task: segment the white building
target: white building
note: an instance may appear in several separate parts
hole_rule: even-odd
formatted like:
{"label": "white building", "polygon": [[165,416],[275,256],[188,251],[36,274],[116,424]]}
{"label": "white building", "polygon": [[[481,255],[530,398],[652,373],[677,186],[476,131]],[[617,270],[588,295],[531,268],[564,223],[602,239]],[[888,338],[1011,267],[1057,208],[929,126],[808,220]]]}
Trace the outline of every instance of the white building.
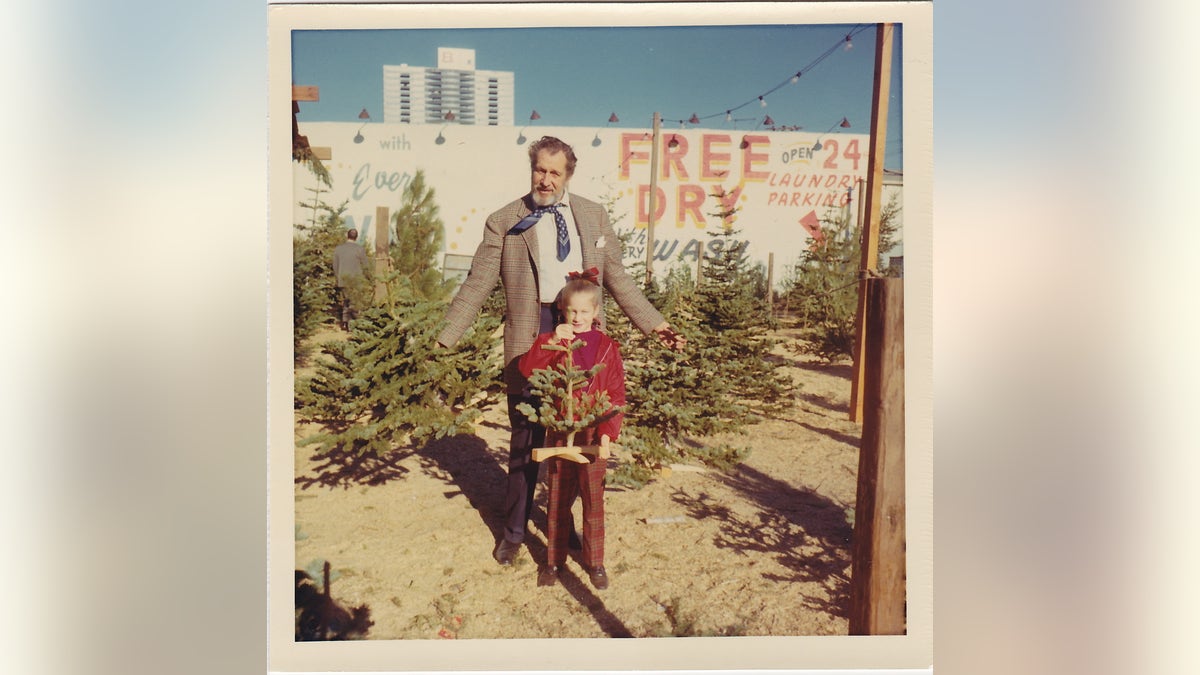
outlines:
{"label": "white building", "polygon": [[406,64],[383,66],[384,123],[445,124],[447,113],[453,113],[453,123],[469,125],[514,126],[514,72],[475,70],[475,50],[439,47],[437,68],[410,66]]}

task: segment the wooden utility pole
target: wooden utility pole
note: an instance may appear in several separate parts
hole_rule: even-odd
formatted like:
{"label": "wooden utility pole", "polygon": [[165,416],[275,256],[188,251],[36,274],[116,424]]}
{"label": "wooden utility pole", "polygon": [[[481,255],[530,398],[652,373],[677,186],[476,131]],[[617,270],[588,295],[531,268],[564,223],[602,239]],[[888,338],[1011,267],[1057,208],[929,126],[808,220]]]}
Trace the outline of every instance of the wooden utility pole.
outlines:
{"label": "wooden utility pole", "polygon": [[376,208],[375,243],[375,284],[374,299],[376,303],[387,297],[386,277],[390,270],[389,239],[389,207],[381,206]]}
{"label": "wooden utility pole", "polygon": [[864,217],[864,211],[865,201],[863,197],[863,191],[865,183],[864,179],[858,179],[856,183],[855,194],[857,198],[857,210],[855,226],[855,230],[861,230]]}
{"label": "wooden utility pole", "polygon": [[860,453],[852,550],[849,632],[853,635],[904,635],[906,626],[905,497],[903,282],[899,279],[876,278],[867,281],[868,337],[863,360],[868,371],[864,423]]}
{"label": "wooden utility pole", "polygon": [[646,287],[650,286],[652,279],[652,273],[654,238],[654,228],[657,205],[657,190],[661,120],[660,113],[656,112],[653,115],[652,130],[651,169],[649,193],[649,210],[646,233],[646,264],[645,277]]}
{"label": "wooden utility pole", "polygon": [[768,257],[766,284],[766,290],[765,299],[772,311],[773,311],[773,284],[774,256],[774,252],[769,252]]}
{"label": "wooden utility pole", "polygon": [[850,411],[851,421],[862,422],[862,391],[864,386],[863,351],[867,337],[866,296],[866,280],[878,267],[878,244],[881,208],[883,164],[886,145],[887,117],[891,74],[893,24],[883,23],[877,26],[873,96],[869,154],[868,158],[866,202],[862,236],[858,306],[855,325],[856,330]]}

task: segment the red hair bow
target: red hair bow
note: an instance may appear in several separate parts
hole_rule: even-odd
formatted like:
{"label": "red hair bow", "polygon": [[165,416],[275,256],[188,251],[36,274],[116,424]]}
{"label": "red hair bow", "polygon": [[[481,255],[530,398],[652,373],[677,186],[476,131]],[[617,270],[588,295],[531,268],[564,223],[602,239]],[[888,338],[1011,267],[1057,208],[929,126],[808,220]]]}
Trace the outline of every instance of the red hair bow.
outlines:
{"label": "red hair bow", "polygon": [[598,277],[599,271],[596,267],[592,267],[582,272],[569,272],[568,277],[570,280],[583,279],[598,285]]}

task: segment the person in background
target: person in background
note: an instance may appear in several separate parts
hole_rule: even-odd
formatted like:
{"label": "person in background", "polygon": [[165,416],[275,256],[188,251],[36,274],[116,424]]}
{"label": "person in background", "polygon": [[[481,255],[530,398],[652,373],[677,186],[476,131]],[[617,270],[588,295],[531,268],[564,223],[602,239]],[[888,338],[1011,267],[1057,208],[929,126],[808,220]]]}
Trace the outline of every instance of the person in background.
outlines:
{"label": "person in background", "polygon": [[346,234],[347,239],[336,247],[332,256],[332,265],[341,306],[340,326],[344,330],[349,330],[348,322],[357,316],[358,307],[357,296],[362,293],[362,288],[365,283],[365,272],[368,265],[368,261],[364,248],[357,243],[358,231],[351,227]]}

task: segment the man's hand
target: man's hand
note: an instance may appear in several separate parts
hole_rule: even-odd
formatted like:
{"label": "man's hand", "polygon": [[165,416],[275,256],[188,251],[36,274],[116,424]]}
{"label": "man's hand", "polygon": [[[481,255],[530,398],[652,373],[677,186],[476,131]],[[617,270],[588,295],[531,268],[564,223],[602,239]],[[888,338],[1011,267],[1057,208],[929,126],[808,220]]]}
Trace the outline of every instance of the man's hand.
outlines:
{"label": "man's hand", "polygon": [[687,342],[686,338],[672,329],[667,322],[664,322],[652,330],[663,345],[676,351],[682,351]]}
{"label": "man's hand", "polygon": [[599,459],[606,459],[610,457],[610,437],[606,434],[601,434],[599,446]]}

